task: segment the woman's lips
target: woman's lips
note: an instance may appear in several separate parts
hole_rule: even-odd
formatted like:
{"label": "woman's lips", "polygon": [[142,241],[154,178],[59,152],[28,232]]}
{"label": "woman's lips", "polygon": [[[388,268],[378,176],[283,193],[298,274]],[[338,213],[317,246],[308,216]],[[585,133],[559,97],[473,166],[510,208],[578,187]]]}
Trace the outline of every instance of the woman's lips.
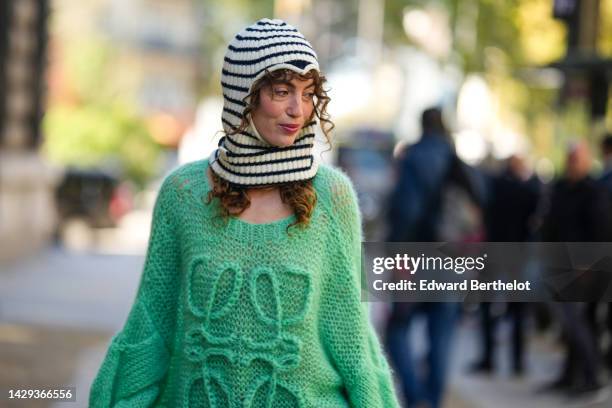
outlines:
{"label": "woman's lips", "polygon": [[300,126],[298,125],[289,125],[283,124],[278,126],[287,134],[293,134],[297,132],[300,128]]}

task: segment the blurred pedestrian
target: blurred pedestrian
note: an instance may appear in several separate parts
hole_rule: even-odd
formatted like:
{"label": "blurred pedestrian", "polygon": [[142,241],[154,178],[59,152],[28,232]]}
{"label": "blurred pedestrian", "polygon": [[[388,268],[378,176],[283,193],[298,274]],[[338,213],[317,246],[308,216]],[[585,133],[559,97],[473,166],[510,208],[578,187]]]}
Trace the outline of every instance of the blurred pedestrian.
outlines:
{"label": "blurred pedestrian", "polygon": [[[589,149],[585,142],[571,143],[568,150],[565,173],[554,185],[550,201],[550,208],[542,228],[542,240],[552,242],[584,242],[604,240],[606,231],[605,224],[607,217],[606,199],[598,183],[589,175],[592,161]],[[559,377],[546,388],[553,390],[564,390],[572,397],[597,400],[604,399],[606,390],[602,385],[599,378],[600,365],[597,350],[595,334],[587,319],[587,303],[554,303],[561,326],[566,350],[562,371]]]}
{"label": "blurred pedestrian", "polygon": [[[513,155],[506,160],[505,165],[501,173],[491,177],[487,194],[486,217],[486,231],[487,241],[494,242],[523,242],[533,239],[535,219],[541,192],[541,184],[538,179],[527,167],[523,158],[517,155]],[[495,368],[495,346],[494,333],[497,320],[493,315],[491,302],[482,302],[479,308],[481,320],[481,357],[469,368],[472,373],[491,373]],[[524,368],[525,340],[525,324],[527,309],[527,303],[511,302],[507,306],[507,313],[512,322],[511,357],[513,373],[517,375],[522,375]],[[517,274],[522,271],[510,271]]]}
{"label": "blurred pedestrian", "polygon": [[[390,229],[388,241],[397,242],[434,242],[440,240],[442,231],[467,231],[471,234],[476,228],[464,228],[469,222],[461,221],[461,226],[443,225],[445,219],[452,223],[456,218],[444,216],[446,186],[468,183],[469,177],[463,170],[463,164],[456,155],[447,130],[442,119],[442,111],[431,107],[423,112],[421,122],[423,131],[421,140],[409,148],[400,160],[398,182],[391,197],[389,220]],[[397,303],[393,304],[386,328],[386,340],[391,360],[400,378],[407,407],[427,406],[437,408],[442,405],[453,334],[458,308],[456,303]],[[413,323],[418,316],[424,316],[427,324],[427,341],[429,348],[426,358],[426,369],[422,370],[414,355],[410,334]],[[470,188],[468,196],[472,197],[473,192]]]}
{"label": "blurred pedestrian", "polygon": [[[607,195],[608,203],[608,221],[606,229],[606,233],[605,242],[612,242],[612,133],[608,133],[603,139],[601,145],[601,152],[604,166],[599,181]],[[608,303],[607,306],[605,325],[605,333],[601,334],[603,335],[607,334],[608,338],[612,339],[612,303]],[[612,372],[612,340],[608,340],[607,350],[603,350],[606,364],[609,370]]]}
{"label": "blurred pedestrian", "polygon": [[398,407],[388,366],[360,296],[361,222],[355,192],[348,177],[334,168],[320,164],[312,153],[317,124],[328,138],[331,125],[326,112],[328,99],[314,50],[299,31],[281,20],[262,19],[241,31],[228,46],[221,78],[224,100],[222,119],[225,133],[212,157],[181,166],[165,179],[155,205],[151,235],[142,279],[133,307],[122,331],[114,337],[91,390],[90,407],[193,407],[208,406],[367,407],[390,408]]}

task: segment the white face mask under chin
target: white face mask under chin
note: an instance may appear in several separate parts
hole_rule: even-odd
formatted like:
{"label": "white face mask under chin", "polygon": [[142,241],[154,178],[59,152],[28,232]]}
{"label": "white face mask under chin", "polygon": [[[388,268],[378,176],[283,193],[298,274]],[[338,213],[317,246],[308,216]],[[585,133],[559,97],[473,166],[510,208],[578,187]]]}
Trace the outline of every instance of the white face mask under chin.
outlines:
{"label": "white face mask under chin", "polygon": [[250,132],[258,139],[262,142],[271,147],[273,146],[262,137],[254,124],[252,120],[252,116],[249,114],[247,117],[249,122],[250,128]]}

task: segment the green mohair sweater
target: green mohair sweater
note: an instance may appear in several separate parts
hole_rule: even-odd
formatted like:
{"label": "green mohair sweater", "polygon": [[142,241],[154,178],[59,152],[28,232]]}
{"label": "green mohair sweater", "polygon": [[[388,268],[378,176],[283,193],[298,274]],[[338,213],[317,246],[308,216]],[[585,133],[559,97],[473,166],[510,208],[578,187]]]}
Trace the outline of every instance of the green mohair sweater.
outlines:
{"label": "green mohair sweater", "polygon": [[322,165],[313,181],[318,199],[310,225],[305,229],[291,227],[287,236],[286,227],[295,220],[295,216],[265,224],[253,224],[231,217],[227,224],[215,216],[218,210],[217,200],[206,205],[209,182],[206,176],[208,159],[180,166],[164,180],[155,204],[151,234],[142,277],[133,306],[122,330],[113,338],[90,393],[90,407],[148,407],[281,408],[398,407],[389,368],[368,318],[367,305],[360,299],[361,225],[355,192],[348,177],[336,169]]}

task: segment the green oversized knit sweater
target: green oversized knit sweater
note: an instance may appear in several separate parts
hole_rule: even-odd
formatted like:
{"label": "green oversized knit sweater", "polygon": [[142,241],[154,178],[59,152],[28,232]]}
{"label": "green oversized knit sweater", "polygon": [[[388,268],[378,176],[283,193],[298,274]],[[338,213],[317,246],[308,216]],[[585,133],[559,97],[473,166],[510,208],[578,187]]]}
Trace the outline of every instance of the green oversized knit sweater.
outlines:
{"label": "green oversized knit sweater", "polygon": [[286,227],[295,220],[295,216],[265,224],[252,224],[234,217],[225,223],[217,216],[218,202],[206,203],[207,193],[211,189],[206,174],[208,159],[181,166],[165,178],[155,204],[151,234],[142,277],[133,306],[122,330],[113,338],[90,393],[90,407],[141,407],[282,408],[397,407],[390,371],[368,318],[367,305],[360,300],[361,225],[355,192],[348,177],[336,169],[322,165],[313,181],[318,199],[310,224],[306,229],[291,227],[287,236]]}

